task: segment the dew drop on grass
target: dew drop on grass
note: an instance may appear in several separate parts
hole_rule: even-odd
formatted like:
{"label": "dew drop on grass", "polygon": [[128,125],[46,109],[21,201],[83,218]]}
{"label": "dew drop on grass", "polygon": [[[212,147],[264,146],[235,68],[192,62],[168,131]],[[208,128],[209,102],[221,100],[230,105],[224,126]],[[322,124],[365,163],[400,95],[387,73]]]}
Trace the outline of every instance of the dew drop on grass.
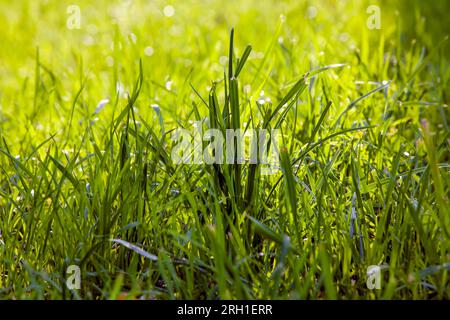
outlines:
{"label": "dew drop on grass", "polygon": [[168,17],[172,17],[175,13],[175,9],[172,5],[168,5],[166,6],[165,6],[163,10],[164,16]]}
{"label": "dew drop on grass", "polygon": [[147,46],[144,50],[144,54],[147,56],[152,56],[154,52],[154,50],[151,46]]}
{"label": "dew drop on grass", "polygon": [[256,102],[260,105],[263,105],[265,103],[265,99],[260,97]]}
{"label": "dew drop on grass", "polygon": [[261,90],[259,97],[256,101],[259,105],[262,105],[266,103],[267,102],[268,102],[267,100],[268,98],[270,103],[270,98],[264,96],[264,90]]}

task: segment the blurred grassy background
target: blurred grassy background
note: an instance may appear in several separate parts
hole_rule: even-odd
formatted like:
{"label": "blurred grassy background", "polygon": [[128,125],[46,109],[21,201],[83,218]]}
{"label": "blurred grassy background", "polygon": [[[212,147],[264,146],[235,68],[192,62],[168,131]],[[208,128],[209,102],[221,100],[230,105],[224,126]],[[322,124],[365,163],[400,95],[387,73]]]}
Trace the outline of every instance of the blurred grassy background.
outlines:
{"label": "blurred grassy background", "polygon": [[[430,50],[445,38],[450,28],[448,13],[450,6],[448,1],[274,1],[113,1],[2,1],[0,5],[0,116],[2,127],[10,139],[17,140],[24,134],[21,128],[39,129],[33,137],[45,136],[60,129],[72,102],[73,96],[80,86],[80,79],[88,75],[87,85],[82,96],[85,110],[93,110],[95,101],[113,96],[118,85],[128,91],[135,78],[138,59],[143,58],[146,78],[155,86],[148,87],[147,97],[156,101],[171,97],[171,106],[161,106],[172,109],[183,104],[192,93],[186,83],[192,83],[202,89],[207,87],[211,80],[222,77],[226,57],[228,33],[231,27],[235,27],[237,35],[237,54],[249,42],[254,48],[250,62],[258,63],[276,31],[281,19],[285,21],[278,36],[281,49],[276,51],[277,58],[274,63],[271,78],[274,82],[283,83],[295,76],[320,65],[342,62],[350,63],[355,61],[355,52],[359,52],[363,63],[372,66],[371,61],[378,59],[380,44],[387,52],[394,41],[400,49],[412,46],[411,40],[416,39],[419,47],[425,46]],[[39,98],[34,107],[39,109],[30,111],[29,102],[33,100],[36,57],[37,47],[40,54],[40,61],[49,72],[42,72],[43,80],[50,94]],[[381,7],[381,30],[370,30],[366,27],[367,7],[373,3]],[[70,14],[66,11],[69,5],[78,5],[81,11],[81,29],[67,29],[66,24]],[[168,80],[176,96],[163,89]],[[173,15],[167,16],[163,12],[168,5],[173,8]],[[382,81],[381,74],[373,69],[374,81]],[[447,42],[444,53],[449,53]],[[256,71],[250,71],[249,80]]]}

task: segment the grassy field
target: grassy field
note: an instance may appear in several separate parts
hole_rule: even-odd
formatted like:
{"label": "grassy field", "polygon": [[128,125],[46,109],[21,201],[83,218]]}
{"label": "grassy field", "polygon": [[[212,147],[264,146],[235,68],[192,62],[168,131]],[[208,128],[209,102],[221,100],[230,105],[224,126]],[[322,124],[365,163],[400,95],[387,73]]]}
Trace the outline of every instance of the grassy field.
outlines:
{"label": "grassy field", "polygon": [[[0,299],[450,299],[449,119],[450,72],[449,1],[192,1],[83,1],[0,1]],[[175,129],[199,127],[205,129],[280,129],[279,163],[272,174],[262,174],[263,164],[178,164],[172,157]],[[72,266],[80,267],[80,288],[67,286],[66,280],[77,274]],[[375,283],[369,267],[379,266]]]}

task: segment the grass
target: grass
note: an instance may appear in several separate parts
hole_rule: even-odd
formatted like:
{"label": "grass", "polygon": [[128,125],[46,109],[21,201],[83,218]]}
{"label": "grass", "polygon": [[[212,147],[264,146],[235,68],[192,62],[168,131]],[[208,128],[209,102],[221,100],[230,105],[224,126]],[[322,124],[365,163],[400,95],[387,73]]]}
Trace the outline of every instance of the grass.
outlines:
{"label": "grass", "polygon": [[[448,26],[444,14],[449,10],[446,1],[421,1],[377,2],[381,9],[381,30],[366,28],[366,8],[372,3],[344,1],[307,2],[243,1],[217,2],[103,2],[94,8],[88,1],[77,1],[82,15],[80,30],[66,28],[68,2],[0,1],[0,74],[0,297],[6,299],[448,299],[450,291],[449,138],[448,96],[450,85]],[[223,131],[230,128],[281,130],[280,167],[274,175],[263,175],[261,164],[176,164],[170,156],[175,143],[170,138],[176,128],[192,129],[194,121],[204,129],[213,128]],[[81,267],[81,289],[69,290],[65,284],[69,264]],[[368,290],[366,270],[371,265],[381,265],[381,289]]]}

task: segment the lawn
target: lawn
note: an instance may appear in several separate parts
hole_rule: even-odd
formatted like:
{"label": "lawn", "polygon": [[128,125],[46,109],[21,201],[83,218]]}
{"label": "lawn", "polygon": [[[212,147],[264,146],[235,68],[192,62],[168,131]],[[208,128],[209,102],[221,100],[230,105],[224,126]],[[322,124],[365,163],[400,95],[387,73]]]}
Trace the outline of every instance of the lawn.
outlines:
{"label": "lawn", "polygon": [[[450,299],[450,168],[449,162],[450,26],[448,1],[277,1],[273,0],[205,1],[117,1],[0,0],[0,299]],[[240,129],[240,133],[265,132],[270,160],[250,157],[253,140],[238,134],[232,139],[211,139],[210,132],[225,136]],[[223,161],[216,161],[221,153],[212,147],[223,147]]]}

